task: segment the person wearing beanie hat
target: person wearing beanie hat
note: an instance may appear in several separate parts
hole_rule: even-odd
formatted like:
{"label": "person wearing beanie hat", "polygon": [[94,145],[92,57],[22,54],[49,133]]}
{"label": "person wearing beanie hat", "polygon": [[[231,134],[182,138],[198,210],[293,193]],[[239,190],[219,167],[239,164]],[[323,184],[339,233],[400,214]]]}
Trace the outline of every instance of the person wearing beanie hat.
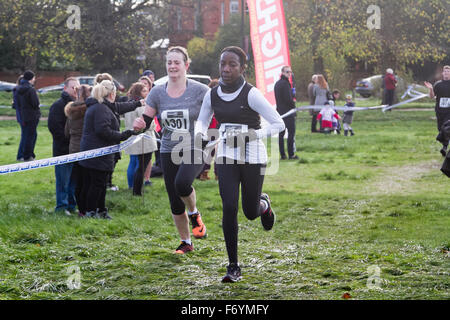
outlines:
{"label": "person wearing beanie hat", "polygon": [[24,72],[23,77],[25,80],[30,81],[34,79],[35,78],[35,74],[30,70],[28,70]]}
{"label": "person wearing beanie hat", "polygon": [[35,80],[35,75],[32,71],[28,70],[23,75],[23,80],[17,87],[17,101],[21,115],[20,113],[23,129],[23,155],[24,161],[33,161],[35,158],[34,150],[37,137],[37,128],[41,114],[40,109],[40,102],[34,86]]}

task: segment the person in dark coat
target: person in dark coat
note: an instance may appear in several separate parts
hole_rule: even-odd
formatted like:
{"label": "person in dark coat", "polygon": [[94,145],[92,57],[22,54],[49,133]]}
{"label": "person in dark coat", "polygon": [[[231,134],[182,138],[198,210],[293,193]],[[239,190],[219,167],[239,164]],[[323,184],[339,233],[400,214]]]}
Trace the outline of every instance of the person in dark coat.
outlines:
{"label": "person in dark coat", "polygon": [[[292,70],[290,66],[283,66],[281,70],[282,74],[279,80],[275,84],[274,89],[278,113],[282,115],[295,108],[295,104],[292,91],[291,85],[289,79],[292,74]],[[289,159],[298,159],[298,157],[295,153],[295,147],[296,113],[291,115],[283,118],[288,134],[287,144],[288,148],[288,153]],[[282,160],[287,159],[286,157],[284,145],[284,138],[286,130],[279,133],[279,147],[280,155]]]}
{"label": "person in dark coat", "polygon": [[[86,104],[87,108],[84,120],[82,137],[80,147],[81,151],[85,151],[115,145],[127,139],[135,132],[131,130],[120,132],[120,124],[116,114],[115,104],[116,94],[116,89],[112,81],[104,80],[93,87],[92,93],[92,97],[86,100]],[[80,161],[79,164],[83,167],[84,181],[84,194],[86,213],[86,217],[93,217],[105,219],[111,219],[105,205],[106,187],[108,176],[114,169],[114,154],[110,154],[104,156]]]}
{"label": "person in dark coat", "polygon": [[[84,117],[86,110],[86,101],[91,94],[91,87],[87,85],[81,85],[77,90],[77,97],[76,101],[67,103],[64,110],[67,119],[65,127],[65,135],[70,140],[69,145],[69,153],[76,153],[80,152],[80,145],[82,136]],[[86,212],[85,207],[85,199],[82,198],[83,182],[83,175],[82,168],[78,162],[74,162],[73,165],[71,178],[75,183],[75,198],[78,208],[78,213],[79,217],[84,217]]]}
{"label": "person in dark coat", "polygon": [[[112,107],[120,125],[120,115],[124,115],[126,113],[133,111],[137,108],[141,106],[145,106],[145,102],[143,98],[139,101],[128,101],[128,97],[122,97],[116,96],[115,102],[112,105]],[[96,75],[94,81],[94,86],[99,83],[100,83],[104,80],[108,80],[116,84],[112,76],[108,73],[102,73]],[[113,170],[109,175],[107,181],[107,189],[113,191],[117,191],[119,190],[118,186],[112,184],[112,180]],[[119,160],[121,159],[121,153],[115,153],[114,162],[114,168]]]}
{"label": "person in dark coat", "polygon": [[[69,145],[70,139],[65,136],[65,127],[67,118],[64,112],[64,108],[69,102],[74,101],[77,97],[77,89],[80,85],[79,81],[75,78],[71,77],[65,80],[63,90],[59,99],[50,107],[48,119],[48,128],[53,138],[53,157],[55,157],[69,154]],[[71,179],[73,163],[65,163],[67,164],[55,165],[56,204],[55,212],[63,212],[67,215],[71,215],[71,212],[75,211],[76,203],[74,192],[75,192],[75,183],[73,179]]]}
{"label": "person in dark coat", "polygon": [[32,71],[28,70],[23,75],[23,79],[17,88],[17,104],[20,109],[20,113],[23,129],[23,155],[24,161],[33,161],[36,157],[34,150],[37,139],[37,129],[41,115],[40,108],[40,102],[34,86],[36,80],[35,75]]}
{"label": "person in dark coat", "polygon": [[18,86],[22,84],[24,80],[23,79],[23,75],[20,75],[16,82],[16,87],[13,88],[13,101],[12,108],[15,109],[16,113],[16,119],[20,126],[21,130],[21,137],[19,145],[18,152],[16,158],[17,161],[24,161],[23,150],[24,152],[24,129],[23,122],[21,118],[21,110],[18,101]]}

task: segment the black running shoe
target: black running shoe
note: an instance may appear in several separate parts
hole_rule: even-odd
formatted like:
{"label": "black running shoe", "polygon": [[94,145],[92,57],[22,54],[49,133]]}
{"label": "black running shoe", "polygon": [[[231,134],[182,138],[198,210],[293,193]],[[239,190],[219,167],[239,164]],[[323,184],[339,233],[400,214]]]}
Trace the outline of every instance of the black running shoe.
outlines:
{"label": "black running shoe", "polygon": [[275,214],[272,209],[271,206],[270,198],[269,197],[266,193],[262,193],[261,196],[261,200],[265,200],[268,205],[268,209],[267,207],[266,211],[261,214],[261,222],[265,230],[271,230],[275,222]]}
{"label": "black running shoe", "polygon": [[240,266],[235,263],[231,263],[231,264],[227,266],[227,271],[226,275],[222,278],[222,282],[225,283],[233,283],[238,281],[242,279]]}

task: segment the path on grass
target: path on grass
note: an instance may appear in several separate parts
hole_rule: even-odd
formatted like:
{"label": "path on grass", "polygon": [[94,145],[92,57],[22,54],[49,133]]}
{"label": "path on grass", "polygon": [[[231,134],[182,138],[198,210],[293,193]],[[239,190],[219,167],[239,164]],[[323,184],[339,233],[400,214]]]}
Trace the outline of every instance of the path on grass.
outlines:
{"label": "path on grass", "polygon": [[385,167],[382,175],[376,178],[374,182],[368,184],[365,189],[366,193],[374,195],[401,194],[410,194],[419,191],[419,189],[423,188],[423,184],[420,180],[424,175],[433,174],[440,171],[443,162],[438,160],[433,160],[433,161],[401,166]]}

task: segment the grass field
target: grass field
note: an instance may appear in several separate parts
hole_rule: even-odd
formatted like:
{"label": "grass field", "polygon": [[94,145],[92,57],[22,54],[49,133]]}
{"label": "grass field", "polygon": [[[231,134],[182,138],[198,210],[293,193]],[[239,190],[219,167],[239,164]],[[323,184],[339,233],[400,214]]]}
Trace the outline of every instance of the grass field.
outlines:
{"label": "grass field", "polygon": [[[271,232],[263,232],[260,221],[247,221],[240,211],[239,256],[244,280],[231,286],[219,282],[226,270],[227,260],[221,225],[221,202],[216,181],[195,182],[201,212],[208,231],[207,239],[194,241],[195,251],[187,256],[173,255],[179,241],[169,210],[169,204],[162,179],[154,178],[152,187],[147,187],[143,198],[134,198],[127,189],[126,176],[128,158],[125,154],[114,172],[114,183],[121,187],[118,192],[107,192],[107,204],[114,219],[110,221],[86,220],[54,214],[54,174],[52,168],[0,176],[0,299],[260,299],[264,300],[341,299],[345,292],[357,299],[450,299],[449,257],[450,237],[450,180],[439,171],[443,160],[435,137],[437,132],[432,104],[416,103],[417,107],[430,107],[423,111],[394,111],[384,114],[380,111],[355,112],[353,125],[356,136],[309,134],[310,116],[306,111],[298,114],[296,139],[299,161],[281,161],[278,174],[265,177],[264,191],[270,194],[278,221]],[[19,141],[19,130],[15,121],[0,121],[0,166],[14,162]],[[40,122],[36,153],[38,158],[51,157],[51,138],[44,122]],[[75,275],[79,276],[80,288],[74,288],[67,284]]]}

